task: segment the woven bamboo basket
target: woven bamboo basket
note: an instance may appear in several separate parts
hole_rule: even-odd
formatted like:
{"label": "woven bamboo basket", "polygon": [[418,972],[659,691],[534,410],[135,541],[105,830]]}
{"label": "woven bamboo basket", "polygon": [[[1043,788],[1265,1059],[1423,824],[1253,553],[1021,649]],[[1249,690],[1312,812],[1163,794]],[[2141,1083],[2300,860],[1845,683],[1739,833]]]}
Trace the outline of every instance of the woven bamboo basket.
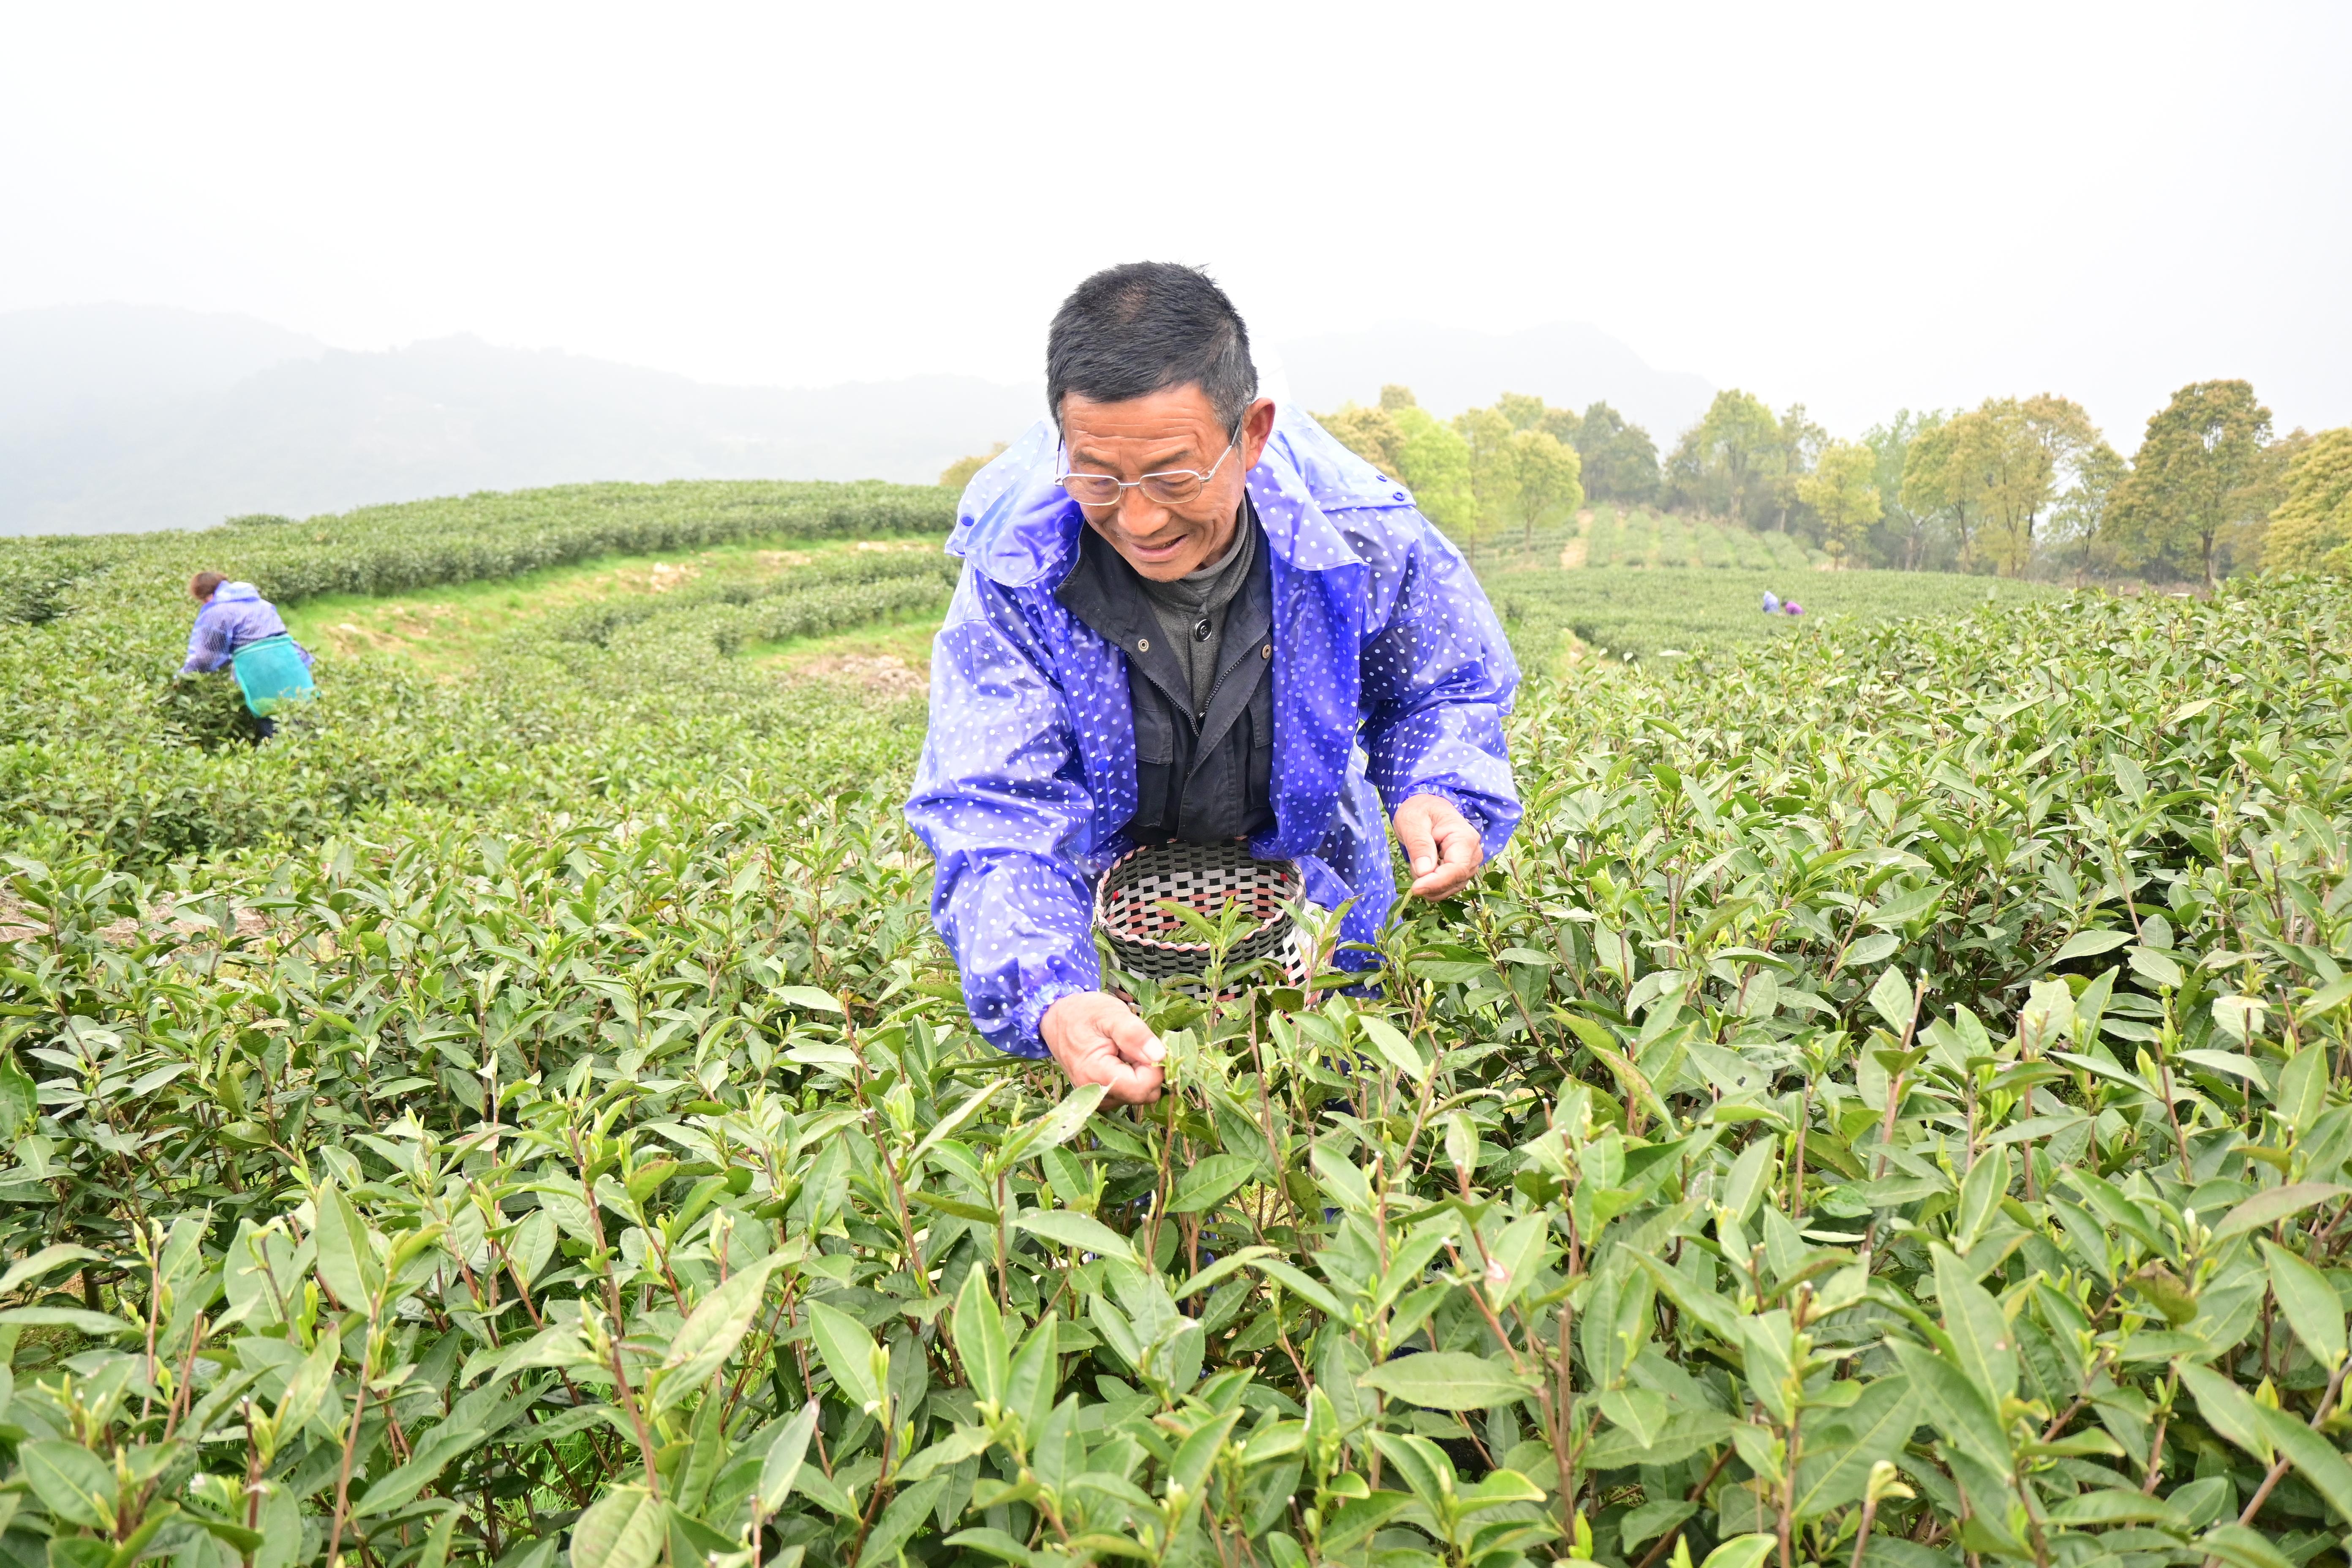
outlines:
{"label": "woven bamboo basket", "polygon": [[[1094,920],[1124,973],[1164,984],[1197,981],[1208,968],[1212,949],[1192,938],[1180,919],[1160,906],[1172,901],[1215,921],[1237,901],[1248,910],[1249,922],[1224,959],[1228,972],[1255,960],[1273,959],[1284,984],[1303,986],[1310,977],[1311,956],[1287,907],[1303,895],[1303,878],[1295,862],[1256,860],[1241,841],[1206,844],[1168,843],[1137,848],[1107,869],[1097,885]],[[1243,987],[1232,984],[1223,994],[1235,995]],[[1267,983],[1262,968],[1255,983]]]}

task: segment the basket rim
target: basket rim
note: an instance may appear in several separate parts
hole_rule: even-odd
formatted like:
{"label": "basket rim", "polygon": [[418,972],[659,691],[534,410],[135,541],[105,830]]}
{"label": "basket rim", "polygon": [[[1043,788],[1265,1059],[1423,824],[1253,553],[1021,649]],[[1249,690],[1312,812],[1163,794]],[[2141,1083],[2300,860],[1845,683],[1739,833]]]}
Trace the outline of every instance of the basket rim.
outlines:
{"label": "basket rim", "polygon": [[[1093,903],[1096,927],[1116,946],[1124,945],[1177,954],[1204,954],[1212,951],[1207,943],[1190,941],[1175,941],[1123,931],[1111,924],[1106,905],[1106,891],[1112,878],[1125,866],[1153,851],[1168,849],[1169,844],[1139,845],[1107,867],[1097,880]],[[1296,928],[1296,918],[1285,908],[1254,924],[1237,937],[1237,943],[1255,940],[1268,933]],[[1240,851],[1253,865],[1280,868],[1290,890],[1286,902],[1303,895],[1305,878],[1295,859],[1262,860]],[[1183,846],[1187,847],[1213,847],[1210,846]]]}

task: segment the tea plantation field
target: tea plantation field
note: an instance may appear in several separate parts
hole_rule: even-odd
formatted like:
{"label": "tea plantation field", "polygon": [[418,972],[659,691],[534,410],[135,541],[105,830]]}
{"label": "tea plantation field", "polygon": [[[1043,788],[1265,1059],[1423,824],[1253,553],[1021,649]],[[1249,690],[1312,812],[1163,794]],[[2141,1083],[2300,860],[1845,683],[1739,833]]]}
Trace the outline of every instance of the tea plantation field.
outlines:
{"label": "tea plantation field", "polygon": [[[597,487],[173,537],[0,546],[0,1557],[12,1568],[216,1568],[1140,1563],[1904,1568],[2342,1568],[2352,1496],[2342,1400],[2352,1283],[2352,613],[2339,586],[2252,587],[2207,603],[2043,595],[1899,621],[1822,615],[1743,646],[1673,635],[1688,658],[1580,664],[1529,684],[1512,728],[1528,823],[1472,894],[1392,928],[1376,994],[1151,1002],[1176,1091],[1147,1112],[1115,1111],[976,1043],[924,917],[929,874],[895,807],[921,731],[918,706],[774,677],[741,649],[937,607],[948,577],[931,552],[812,552],[810,570],[605,597],[490,629],[462,679],[360,647],[321,658],[323,700],[263,747],[241,744],[220,682],[176,683],[189,570],[214,565],[282,598],[392,595],[619,556],[941,533],[952,498],[919,488]],[[1581,615],[1497,576],[1530,655]]]}
{"label": "tea plantation field", "polygon": [[1593,508],[1591,520],[1580,535],[1581,563],[1589,567],[1635,566],[1770,571],[1784,574],[1808,571],[1829,559],[1784,531],[1761,531],[1714,520],[1676,516],[1645,508],[1625,509],[1603,505]]}
{"label": "tea plantation field", "polygon": [[[1568,570],[1539,564],[1486,574],[1489,592],[1523,657],[1541,666],[1557,658],[1567,637],[1612,658],[1637,660],[1771,638],[1801,638],[1822,624],[1917,617],[1951,621],[1990,605],[2062,598],[2063,591],[2030,581],[1941,574],[1717,568],[1596,566]],[[1803,616],[1763,613],[1763,595],[1800,603]]]}

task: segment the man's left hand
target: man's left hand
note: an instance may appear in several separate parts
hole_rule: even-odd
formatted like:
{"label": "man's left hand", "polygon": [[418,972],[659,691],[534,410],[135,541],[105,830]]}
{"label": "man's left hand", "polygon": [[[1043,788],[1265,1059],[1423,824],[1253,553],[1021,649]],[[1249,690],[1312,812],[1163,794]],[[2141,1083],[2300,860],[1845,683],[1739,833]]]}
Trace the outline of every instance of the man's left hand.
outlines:
{"label": "man's left hand", "polygon": [[1408,889],[1412,895],[1430,901],[1448,897],[1466,887],[1483,862],[1484,853],[1480,835],[1451,803],[1436,795],[1413,795],[1397,808],[1393,819],[1395,831],[1414,878]]}

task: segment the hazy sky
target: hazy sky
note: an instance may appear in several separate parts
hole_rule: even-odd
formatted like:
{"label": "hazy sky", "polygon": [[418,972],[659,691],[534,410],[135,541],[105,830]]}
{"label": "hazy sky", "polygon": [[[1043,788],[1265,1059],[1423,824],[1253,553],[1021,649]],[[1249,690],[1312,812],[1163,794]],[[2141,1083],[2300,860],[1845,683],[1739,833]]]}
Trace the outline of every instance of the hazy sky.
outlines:
{"label": "hazy sky", "polygon": [[2051,389],[2079,396],[2126,449],[2169,388],[2194,378],[2247,375],[2286,426],[2352,423],[2352,5],[9,5],[0,16],[0,310],[110,300],[249,312],[353,348],[465,331],[731,381],[805,384],[940,371],[1030,380],[1055,300],[1093,267],[1143,256],[1209,263],[1266,342],[1408,319],[1495,330],[1589,320],[1659,364],[1809,405],[1839,433],[1892,410]]}

